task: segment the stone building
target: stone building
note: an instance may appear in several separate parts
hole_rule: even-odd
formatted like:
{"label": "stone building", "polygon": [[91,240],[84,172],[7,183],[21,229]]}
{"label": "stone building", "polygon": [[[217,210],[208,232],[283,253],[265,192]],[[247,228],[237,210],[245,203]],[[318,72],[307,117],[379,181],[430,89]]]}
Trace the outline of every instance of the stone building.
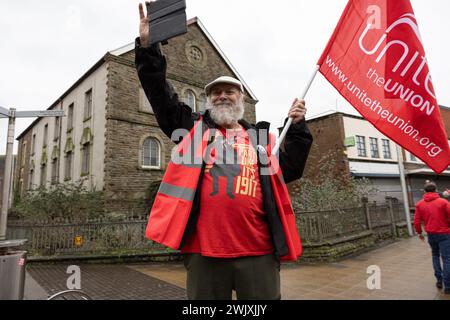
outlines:
{"label": "stone building", "polygon": [[[49,108],[49,110],[64,110],[66,116],[60,119],[50,118],[37,119],[17,138],[19,142],[18,161],[15,177],[15,187],[22,194],[36,186],[85,179],[85,185],[90,189],[105,191],[109,211],[121,212],[130,211],[142,214],[147,210],[145,200],[149,194],[149,190],[161,180],[174,145],[159,128],[151,107],[139,83],[134,62],[134,43],[107,53]],[[162,49],[167,58],[168,65],[167,76],[181,99],[197,111],[204,110],[206,99],[203,90],[205,85],[220,75],[226,75],[236,77],[242,81],[246,92],[245,105],[246,109],[245,118],[250,122],[254,123],[256,119],[255,106],[258,100],[198,18],[195,18],[188,21],[188,34],[170,40]]]}
{"label": "stone building", "polygon": [[[325,156],[330,156],[334,163],[334,175],[351,175],[358,178],[367,177],[375,190],[370,195],[370,201],[384,202],[386,196],[402,200],[401,188],[396,144],[381,133],[365,119],[361,117],[333,111],[307,120],[308,125],[314,138],[314,142],[311,151],[305,170],[304,177],[314,179],[320,169],[320,160]],[[420,160],[406,150],[402,149],[399,155],[403,158],[410,205],[413,206],[423,195],[423,186],[425,179],[435,180],[441,191],[450,188],[450,167],[438,176]],[[450,137],[450,108],[440,106],[441,113],[446,129],[448,137]]]}

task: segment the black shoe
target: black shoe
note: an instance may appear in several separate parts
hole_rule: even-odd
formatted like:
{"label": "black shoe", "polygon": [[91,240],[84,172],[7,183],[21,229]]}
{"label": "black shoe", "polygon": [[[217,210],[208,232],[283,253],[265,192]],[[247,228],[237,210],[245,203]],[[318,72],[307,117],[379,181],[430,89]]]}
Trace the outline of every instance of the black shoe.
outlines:
{"label": "black shoe", "polygon": [[442,289],[443,287],[443,285],[441,281],[439,281],[436,283],[436,287],[439,289]]}

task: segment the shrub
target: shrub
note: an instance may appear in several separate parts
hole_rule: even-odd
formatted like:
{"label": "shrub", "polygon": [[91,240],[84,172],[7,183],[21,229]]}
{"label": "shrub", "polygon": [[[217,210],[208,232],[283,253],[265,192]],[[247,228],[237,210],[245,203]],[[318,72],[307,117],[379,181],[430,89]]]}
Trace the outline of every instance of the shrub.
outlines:
{"label": "shrub", "polygon": [[319,170],[318,175],[314,180],[310,179],[301,179],[300,184],[300,192],[292,197],[293,205],[298,212],[317,211],[323,211],[339,209],[352,208],[361,206],[363,197],[367,197],[368,193],[375,190],[371,185],[370,181],[366,178],[358,179],[342,174],[335,174],[335,162],[330,155],[322,158],[319,162]]}
{"label": "shrub", "polygon": [[12,209],[12,215],[18,218],[31,221],[42,220],[68,219],[72,221],[83,222],[92,219],[103,217],[105,213],[105,197],[103,191],[89,191],[84,185],[85,180],[81,180],[77,182],[69,182],[62,184],[54,184],[49,187],[41,186],[34,190],[30,191],[17,201]]}

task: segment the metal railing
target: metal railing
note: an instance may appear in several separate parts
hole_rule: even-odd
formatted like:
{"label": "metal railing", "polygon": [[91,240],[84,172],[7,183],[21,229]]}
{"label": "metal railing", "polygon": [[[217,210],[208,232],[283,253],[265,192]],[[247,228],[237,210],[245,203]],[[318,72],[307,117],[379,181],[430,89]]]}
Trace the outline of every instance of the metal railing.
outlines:
{"label": "metal railing", "polygon": [[[118,221],[96,220],[80,223],[66,220],[33,222],[11,221],[8,226],[8,235],[9,239],[27,238],[28,242],[25,249],[29,252],[29,256],[61,256],[101,254],[116,254],[144,252],[150,254],[172,253],[177,251],[167,249],[161,245],[146,239],[145,234],[147,223],[147,217],[128,219]],[[396,236],[396,223],[406,221],[402,204],[389,202],[385,205],[375,205],[365,204],[359,208],[339,209],[327,211],[298,213],[296,217],[297,224],[302,241],[306,243],[311,243],[334,239],[351,235],[368,230],[373,230],[374,233],[387,231],[381,228],[391,230],[392,236]]]}
{"label": "metal railing", "polygon": [[103,253],[125,251],[135,251],[142,250],[158,252],[164,251],[166,249],[161,245],[145,239],[145,231],[147,223],[147,218],[137,218],[119,221],[97,220],[93,220],[82,223],[76,223],[68,220],[31,222],[10,222],[8,226],[8,235],[11,240],[24,235],[29,241],[26,248],[31,256],[35,255],[42,256],[81,254]]}
{"label": "metal railing", "polygon": [[329,211],[315,212],[310,212],[297,214],[297,225],[303,241],[310,242],[326,240],[331,239],[366,230],[366,225],[363,208],[351,208],[349,209],[342,209]]}

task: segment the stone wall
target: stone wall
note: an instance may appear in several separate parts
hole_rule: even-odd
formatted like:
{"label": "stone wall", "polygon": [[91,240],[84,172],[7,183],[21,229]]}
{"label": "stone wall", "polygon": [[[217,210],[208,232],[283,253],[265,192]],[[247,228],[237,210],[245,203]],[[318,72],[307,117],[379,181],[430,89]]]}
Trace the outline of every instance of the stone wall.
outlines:
{"label": "stone wall", "polygon": [[338,260],[341,258],[355,254],[357,254],[369,249],[375,245],[376,238],[372,231],[364,231],[354,235],[315,243],[303,243],[303,254],[298,262],[329,262]]}
{"label": "stone wall", "polygon": [[444,126],[446,130],[447,136],[450,137],[450,108],[448,107],[442,107],[441,105],[440,110],[441,114],[444,124]]}
{"label": "stone wall", "polygon": [[349,176],[349,166],[347,157],[346,157],[344,144],[345,136],[342,114],[337,113],[325,118],[321,118],[317,120],[312,120],[307,122],[314,140],[306,166],[303,177],[314,180],[317,176],[317,172],[321,170],[319,164],[324,155],[332,155],[332,157],[335,161],[335,174],[341,176]]}
{"label": "stone wall", "polygon": [[[139,81],[133,63],[129,60],[110,56],[108,60],[107,124],[105,154],[105,185],[104,189],[108,198],[107,211],[128,213],[133,214],[129,212],[130,206],[136,206],[134,214],[144,215],[148,209],[145,205],[146,192],[151,184],[162,179],[163,171],[168,160],[173,143],[167,138],[158,127],[154,115],[147,112],[140,111],[139,104]],[[164,160],[161,170],[142,170],[141,151],[144,140],[149,137],[156,138],[160,143]]]}

